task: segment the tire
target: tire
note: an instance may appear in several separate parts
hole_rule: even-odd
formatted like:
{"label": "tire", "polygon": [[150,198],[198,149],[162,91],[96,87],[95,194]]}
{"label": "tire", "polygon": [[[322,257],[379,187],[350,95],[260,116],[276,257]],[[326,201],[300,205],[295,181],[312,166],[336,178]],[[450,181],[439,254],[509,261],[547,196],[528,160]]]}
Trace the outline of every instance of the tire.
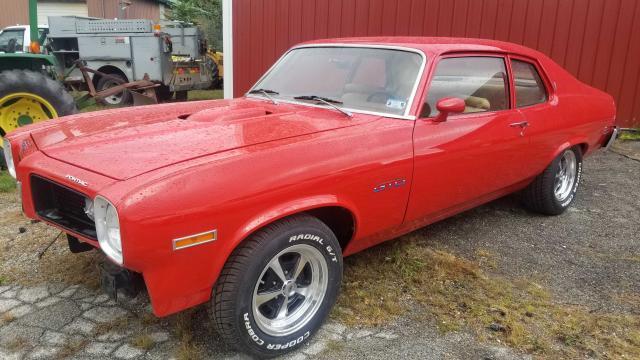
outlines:
{"label": "tire", "polygon": [[4,154],[4,149],[2,148],[0,148],[0,170],[5,170],[7,169],[7,165],[6,160]]}
{"label": "tire", "polygon": [[573,202],[580,183],[582,172],[582,150],[578,147],[573,147],[565,150],[555,158],[542,174],[538,175],[534,180],[523,192],[523,201],[526,207],[533,211],[547,215],[558,215],[563,213]]}
{"label": "tire", "polygon": [[169,87],[165,85],[162,85],[156,88],[156,95],[159,102],[166,102],[171,100],[173,93],[171,92]]}
{"label": "tire", "polygon": [[[20,93],[36,96],[44,100],[54,109],[57,116],[58,117],[74,114],[77,110],[74,99],[64,88],[62,84],[39,72],[26,70],[12,70],[0,72],[0,100],[13,94]],[[10,117],[6,119],[0,119],[1,134],[5,134],[25,124]],[[42,118],[44,119],[56,117],[48,115]],[[43,120],[42,119],[32,121],[34,122]]]}
{"label": "tire", "polygon": [[[125,89],[121,93],[117,94],[102,99],[101,98],[99,102],[104,105],[119,106],[126,106],[132,104],[133,100],[131,93]],[[107,77],[100,77],[97,83],[96,88],[98,92],[105,90],[119,84],[115,81]],[[123,75],[115,73],[111,73],[110,76],[116,77],[120,79],[124,82],[128,82],[127,78]]]}
{"label": "tire", "polygon": [[175,100],[178,101],[187,101],[188,99],[188,91],[176,91],[175,94]]}
{"label": "tire", "polygon": [[[55,110],[57,117],[75,114],[78,111],[74,100],[59,82],[53,80],[48,76],[42,73],[36,71],[22,70],[8,70],[0,73],[0,100],[13,94],[20,93],[25,93],[39,97],[46,101]],[[13,130],[25,124],[17,120],[16,121],[13,116],[6,119],[0,118],[0,132],[3,136]],[[0,147],[0,168],[6,169],[6,162],[4,158],[4,150]],[[48,114],[35,122],[45,119],[55,117]],[[0,110],[0,117],[2,117],[2,113]],[[0,107],[4,104],[0,103]]]}
{"label": "tire", "polygon": [[[342,255],[339,243],[331,230],[322,221],[307,215],[299,215],[271,224],[250,237],[233,252],[223,269],[212,293],[211,314],[217,330],[225,342],[241,351],[260,358],[268,358],[284,354],[300,347],[316,332],[325,320],[334,304],[338,295],[342,277]],[[302,253],[307,260],[297,277],[285,274],[296,273],[296,266]],[[276,272],[276,260],[286,278],[286,283]],[[284,324],[278,325],[269,321],[283,315]],[[288,306],[285,311],[282,305],[288,299]],[[262,306],[258,295],[264,295]],[[300,295],[307,291],[307,298]]]}

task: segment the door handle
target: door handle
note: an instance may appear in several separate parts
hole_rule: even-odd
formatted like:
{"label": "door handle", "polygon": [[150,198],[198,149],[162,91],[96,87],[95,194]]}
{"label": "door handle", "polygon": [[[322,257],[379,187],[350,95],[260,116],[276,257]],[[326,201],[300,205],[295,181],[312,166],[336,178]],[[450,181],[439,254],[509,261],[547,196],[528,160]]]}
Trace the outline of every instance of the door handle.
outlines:
{"label": "door handle", "polygon": [[520,122],[511,123],[510,126],[511,127],[521,127],[520,136],[524,136],[525,131],[526,129],[529,125],[528,121],[522,121]]}
{"label": "door handle", "polygon": [[511,123],[510,126],[512,127],[519,127],[524,128],[529,126],[529,125],[528,121],[522,121],[520,122]]}

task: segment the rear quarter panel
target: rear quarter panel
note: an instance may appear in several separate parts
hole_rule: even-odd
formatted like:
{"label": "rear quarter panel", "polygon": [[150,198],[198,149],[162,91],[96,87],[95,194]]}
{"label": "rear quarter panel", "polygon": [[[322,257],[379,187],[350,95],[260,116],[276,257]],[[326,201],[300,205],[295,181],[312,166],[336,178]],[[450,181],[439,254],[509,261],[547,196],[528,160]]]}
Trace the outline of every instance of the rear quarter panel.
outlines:
{"label": "rear quarter panel", "polygon": [[547,57],[540,54],[540,64],[548,79],[551,88],[550,110],[546,111],[542,108],[527,110],[532,112],[539,111],[544,112],[545,121],[538,124],[534,124],[537,128],[532,127],[528,133],[532,137],[533,155],[537,158],[535,162],[536,173],[541,173],[559,153],[570,147],[580,145],[586,157],[599,148],[608,134],[610,133],[615,122],[615,104],[613,98],[608,94],[582,83],[567,71]]}

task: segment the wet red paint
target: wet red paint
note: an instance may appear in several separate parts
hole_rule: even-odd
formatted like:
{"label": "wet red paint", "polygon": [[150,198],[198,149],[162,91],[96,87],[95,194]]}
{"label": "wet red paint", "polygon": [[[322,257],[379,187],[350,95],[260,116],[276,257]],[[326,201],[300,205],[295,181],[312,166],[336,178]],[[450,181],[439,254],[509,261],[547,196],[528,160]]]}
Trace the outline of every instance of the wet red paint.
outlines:
{"label": "wet red paint", "polygon": [[[340,207],[352,213],[356,230],[344,252],[346,256],[524,187],[563,149],[580,144],[590,153],[600,147],[614,122],[615,106],[611,96],[583,84],[543,54],[520,46],[487,40],[405,38],[337,39],[333,43],[396,45],[423,51],[428,59],[410,114],[419,115],[434,68],[443,57],[469,55],[502,57],[508,66],[512,57],[531,62],[542,73],[549,100],[533,106],[495,111],[454,115],[439,124],[431,118],[411,120],[356,113],[352,119],[333,109],[281,103],[277,106],[266,100],[249,98],[159,105],[77,115],[21,128],[8,135],[14,154],[19,154],[23,140],[31,138],[38,149],[17,160],[25,214],[35,219],[29,176],[34,173],[92,197],[101,194],[118,208],[123,246],[124,266],[143,274],[156,315],[167,315],[209,300],[212,287],[232,250],[252,232],[282,217],[321,207]],[[174,252],[172,239],[218,229],[217,241]],[[527,120],[530,125],[522,137],[520,129],[509,124]],[[88,183],[86,187],[68,180],[67,174]],[[516,103],[512,83],[510,103]],[[97,246],[96,241],[72,234]],[[394,184],[380,192],[380,184]]]}

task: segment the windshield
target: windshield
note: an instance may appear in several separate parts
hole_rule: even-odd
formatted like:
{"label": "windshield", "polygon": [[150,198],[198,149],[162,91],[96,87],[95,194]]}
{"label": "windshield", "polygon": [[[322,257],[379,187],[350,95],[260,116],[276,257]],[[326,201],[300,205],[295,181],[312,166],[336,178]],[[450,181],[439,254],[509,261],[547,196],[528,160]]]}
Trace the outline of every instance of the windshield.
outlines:
{"label": "windshield", "polygon": [[270,96],[278,100],[294,100],[294,98],[321,97],[340,103],[341,107],[355,111],[359,110],[396,115],[404,115],[406,111],[416,83],[423,60],[421,55],[410,51],[377,48],[355,47],[310,47],[295,49],[286,54],[268,74],[255,85],[253,89],[270,90]]}
{"label": "windshield", "polygon": [[11,29],[5,30],[0,34],[0,52],[11,52],[22,51],[24,30],[20,29]]}

